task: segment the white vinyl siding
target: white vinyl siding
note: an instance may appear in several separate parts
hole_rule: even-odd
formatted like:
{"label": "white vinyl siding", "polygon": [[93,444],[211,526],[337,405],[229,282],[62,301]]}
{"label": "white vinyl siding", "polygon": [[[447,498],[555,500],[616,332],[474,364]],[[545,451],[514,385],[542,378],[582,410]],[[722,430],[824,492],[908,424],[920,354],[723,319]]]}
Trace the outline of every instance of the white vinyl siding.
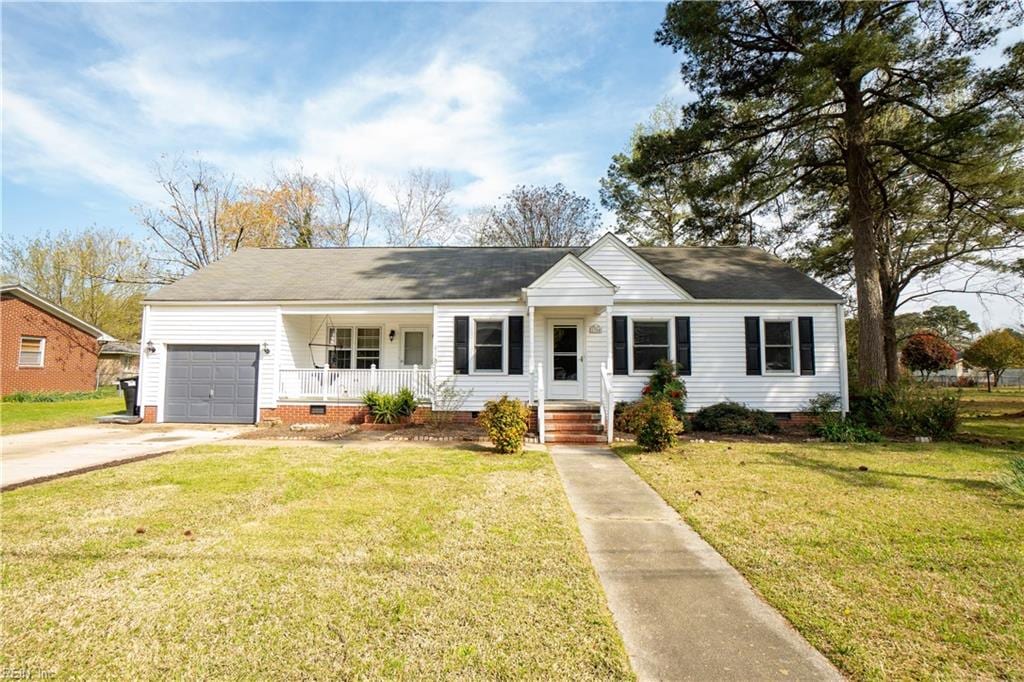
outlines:
{"label": "white vinyl siding", "polygon": [[[683,316],[690,317],[692,375],[683,377],[688,392],[687,411],[694,411],[709,404],[732,400],[772,412],[796,412],[801,410],[809,399],[822,392],[841,394],[839,348],[835,306],[826,304],[703,304],[692,303],[668,306],[656,304],[615,305],[612,313],[638,319]],[[810,315],[814,321],[816,375],[766,373],[760,377],[746,375],[744,316],[757,316],[764,320],[785,320]],[[635,400],[649,377],[643,374],[612,376],[617,400]],[[670,352],[674,358],[674,339],[670,345]]]}
{"label": "white vinyl siding", "polygon": [[581,257],[587,264],[619,288],[613,297],[616,302],[625,301],[678,301],[684,298],[676,290],[656,273],[651,271],[651,267],[643,263],[639,263],[610,241]]}
{"label": "white vinyl siding", "polygon": [[[226,306],[222,305],[162,306],[151,304],[147,312],[141,341],[144,349],[147,342],[152,341],[157,349],[153,354],[141,353],[141,405],[163,405],[164,373],[168,345],[193,344],[239,344],[260,346],[259,358],[257,407],[273,407],[277,405],[276,363],[281,355],[288,353],[277,343],[278,317],[277,307],[271,306]],[[266,354],[261,350],[266,342],[272,353]],[[162,411],[158,409],[158,418],[162,420]]]}
{"label": "white vinyl siding", "polygon": [[[462,409],[472,411],[481,411],[485,402],[505,395],[525,401],[529,399],[530,382],[529,367],[529,352],[528,314],[526,306],[505,304],[437,304],[434,325],[434,344],[435,372],[439,380],[452,380],[460,390],[471,390],[472,394],[467,399]],[[512,375],[492,373],[472,373],[468,375],[455,375],[453,371],[454,351],[454,318],[458,315],[480,320],[506,319],[514,314],[524,317],[524,374]],[[536,333],[538,346],[542,343],[543,327],[538,319]],[[469,340],[471,354],[474,341],[472,326]]]}

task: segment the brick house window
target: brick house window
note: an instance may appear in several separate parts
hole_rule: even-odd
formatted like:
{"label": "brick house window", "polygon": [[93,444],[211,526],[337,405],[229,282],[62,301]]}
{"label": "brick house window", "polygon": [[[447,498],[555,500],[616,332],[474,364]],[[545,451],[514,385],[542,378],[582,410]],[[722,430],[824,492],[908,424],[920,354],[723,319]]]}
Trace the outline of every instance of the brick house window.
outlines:
{"label": "brick house window", "polygon": [[45,338],[39,337],[22,336],[20,340],[19,355],[19,367],[44,367]]}

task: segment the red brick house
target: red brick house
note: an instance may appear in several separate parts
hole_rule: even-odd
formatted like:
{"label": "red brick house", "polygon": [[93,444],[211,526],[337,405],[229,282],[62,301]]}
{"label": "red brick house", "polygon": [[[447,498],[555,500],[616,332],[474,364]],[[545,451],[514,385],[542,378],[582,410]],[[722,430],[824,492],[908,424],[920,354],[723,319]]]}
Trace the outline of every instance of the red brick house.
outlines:
{"label": "red brick house", "polygon": [[61,307],[18,284],[0,285],[0,396],[19,391],[93,391],[96,387],[97,366],[100,342],[110,340],[110,336]]}

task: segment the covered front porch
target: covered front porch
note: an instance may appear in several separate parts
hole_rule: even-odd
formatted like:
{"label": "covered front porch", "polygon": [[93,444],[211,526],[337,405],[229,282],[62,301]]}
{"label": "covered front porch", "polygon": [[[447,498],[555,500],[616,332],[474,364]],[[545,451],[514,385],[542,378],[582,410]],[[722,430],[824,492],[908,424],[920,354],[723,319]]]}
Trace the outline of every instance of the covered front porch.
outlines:
{"label": "covered front porch", "polygon": [[428,306],[425,311],[393,312],[360,310],[282,311],[281,324],[285,352],[278,371],[278,397],[281,401],[358,403],[368,391],[394,393],[404,388],[411,389],[418,400],[429,401],[433,374],[433,316]]}

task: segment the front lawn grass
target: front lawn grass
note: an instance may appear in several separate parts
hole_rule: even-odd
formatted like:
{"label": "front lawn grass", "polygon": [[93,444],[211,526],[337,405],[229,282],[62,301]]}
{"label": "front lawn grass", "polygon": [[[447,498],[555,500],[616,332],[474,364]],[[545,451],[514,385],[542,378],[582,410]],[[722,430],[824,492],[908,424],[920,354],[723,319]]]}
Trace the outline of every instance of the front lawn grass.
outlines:
{"label": "front lawn grass", "polygon": [[548,453],[500,456],[466,448],[339,446],[262,447],[217,445],[2,493],[3,564],[0,666],[95,678],[368,679],[500,678],[621,679],[633,675]]}
{"label": "front lawn grass", "polygon": [[982,388],[970,388],[961,390],[961,433],[968,436],[980,436],[987,439],[1024,442],[1024,390],[1016,388],[998,388],[990,392]]}
{"label": "front lawn grass", "polygon": [[1012,457],[1024,453],[1021,445],[999,448],[959,444],[907,444],[853,445],[719,442],[687,443],[666,454],[640,454],[635,448],[621,447],[618,452],[646,480],[818,648],[854,679],[1024,679],[1024,501],[1012,498],[993,481]]}
{"label": "front lawn grass", "polygon": [[93,423],[97,417],[124,412],[124,398],[116,393],[116,388],[109,387],[101,392],[101,397],[91,399],[54,402],[0,402],[0,433],[7,435],[32,431],[76,426]]}

